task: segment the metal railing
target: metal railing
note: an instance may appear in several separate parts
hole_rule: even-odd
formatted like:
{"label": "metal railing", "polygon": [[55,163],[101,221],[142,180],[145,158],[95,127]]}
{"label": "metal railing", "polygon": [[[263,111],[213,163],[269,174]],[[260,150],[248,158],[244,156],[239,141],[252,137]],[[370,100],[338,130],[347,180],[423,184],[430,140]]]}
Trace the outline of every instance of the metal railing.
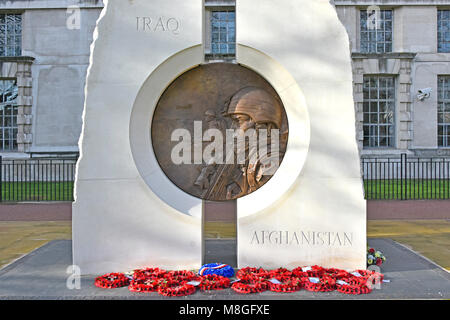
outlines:
{"label": "metal railing", "polygon": [[[406,154],[402,154],[400,158],[379,158],[361,159],[361,171],[366,200],[405,200],[450,199],[450,158],[408,158]],[[0,202],[33,202],[56,201],[74,201],[74,189],[76,158],[59,158],[15,160],[4,160],[0,155]]]}
{"label": "metal railing", "polygon": [[4,160],[0,155],[0,202],[35,202],[58,201],[74,201],[73,193],[75,176],[76,158],[37,159],[11,160]]}
{"label": "metal railing", "polygon": [[402,154],[399,159],[383,159],[379,158],[373,159],[361,159],[361,165],[363,181],[365,193],[365,199],[370,200],[403,200],[450,199],[450,159],[442,158],[408,158],[406,154]]}

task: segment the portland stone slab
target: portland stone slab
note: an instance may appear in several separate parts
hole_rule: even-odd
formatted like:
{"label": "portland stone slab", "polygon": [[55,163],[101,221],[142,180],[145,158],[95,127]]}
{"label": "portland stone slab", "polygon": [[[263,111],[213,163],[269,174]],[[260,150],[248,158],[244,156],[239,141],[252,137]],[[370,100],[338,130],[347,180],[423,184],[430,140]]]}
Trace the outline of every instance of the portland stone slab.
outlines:
{"label": "portland stone slab", "polygon": [[[366,267],[366,210],[360,171],[359,156],[355,135],[355,115],[352,91],[352,71],[348,36],[333,7],[328,0],[310,1],[279,1],[275,7],[270,0],[259,1],[257,6],[250,0],[239,0],[237,4],[238,46],[237,59],[240,64],[253,67],[271,83],[285,102],[290,130],[287,152],[279,170],[268,183],[255,193],[237,200],[238,228],[238,264],[271,267],[319,264],[323,266],[350,269]],[[310,141],[306,135],[299,136],[291,130],[306,123],[309,124]],[[307,119],[300,102],[291,106],[288,102],[296,96],[302,96],[301,100],[307,111]],[[290,164],[290,152],[297,153]],[[295,170],[302,166],[301,173]],[[276,202],[267,203],[277,197]]]}
{"label": "portland stone slab", "polygon": [[[140,140],[150,139],[148,128],[154,106],[152,98],[145,101],[143,110],[133,110],[134,103],[141,87],[153,74],[156,84],[147,94],[156,99],[175,75],[202,62],[202,2],[177,0],[171,1],[129,1],[113,0],[107,1],[97,24],[91,49],[91,59],[88,71],[82,135],[80,139],[80,158],[77,170],[75,201],[73,205],[73,258],[83,274],[94,274],[124,270],[147,266],[158,266],[171,269],[198,268],[201,262],[201,200],[177,190],[161,172],[150,147],[135,157],[144,158],[144,167],[139,168],[133,157],[131,136],[136,129]],[[175,55],[191,47],[195,48],[179,59]],[[130,125],[133,113],[142,123]],[[161,71],[161,65],[169,60],[167,70]],[[152,181],[152,188],[147,184],[146,179]],[[157,194],[164,195],[162,200]]]}
{"label": "portland stone slab", "polygon": [[[194,269],[200,267],[202,260],[202,198],[175,185],[178,177],[168,178],[155,154],[155,144],[152,123],[158,105],[171,107],[170,102],[159,103],[165,92],[180,76],[206,63],[204,49],[204,9],[202,0],[179,0],[129,1],[111,0],[106,2],[95,32],[87,78],[85,106],[73,212],[73,260],[83,274],[102,273],[154,266],[170,269]],[[238,0],[236,7],[236,58],[231,63],[238,64],[256,74],[267,83],[267,92],[274,91],[284,109],[289,129],[289,135],[282,162],[273,176],[260,187],[237,199],[237,243],[238,267],[252,266],[269,268],[313,265],[350,269],[365,268],[366,236],[366,213],[355,133],[355,116],[352,92],[352,75],[348,36],[333,7],[327,0],[270,1]],[[201,84],[184,85],[195,94]],[[196,108],[187,101],[181,108]],[[160,130],[164,130],[163,121],[158,120]],[[182,123],[190,119],[175,119]]]}

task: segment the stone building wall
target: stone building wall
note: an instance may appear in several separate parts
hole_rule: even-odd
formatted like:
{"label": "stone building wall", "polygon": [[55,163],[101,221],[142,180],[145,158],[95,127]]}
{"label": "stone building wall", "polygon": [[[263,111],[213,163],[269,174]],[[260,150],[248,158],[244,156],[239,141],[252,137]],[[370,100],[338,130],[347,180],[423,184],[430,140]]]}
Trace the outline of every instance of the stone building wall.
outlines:
{"label": "stone building wall", "polygon": [[[0,77],[16,78],[19,92],[18,103],[18,152],[2,153],[4,157],[25,157],[31,153],[71,153],[78,152],[78,141],[81,131],[84,100],[85,79],[90,55],[90,47],[96,22],[101,12],[103,5],[102,0],[63,0],[45,1],[41,0],[25,1],[0,1],[0,10],[22,14],[22,57],[14,57],[0,58],[2,65]],[[75,26],[79,21],[79,27]]]}
{"label": "stone building wall", "polygon": [[[450,74],[450,53],[437,53],[437,10],[441,8],[446,9],[450,8],[450,1],[434,0],[415,0],[411,1],[401,0],[373,1],[361,0],[334,0],[339,18],[346,28],[350,39],[353,62],[355,107],[357,112],[357,135],[361,156],[366,157],[385,155],[393,156],[403,153],[413,156],[450,156],[450,148],[438,148],[437,141],[437,75]],[[380,75],[387,74],[396,76],[396,99],[395,148],[381,149],[364,149],[362,145],[363,134],[362,129],[362,77],[369,74]],[[381,9],[393,9],[393,52],[385,54],[360,54],[360,23],[359,12],[374,4],[379,5]],[[433,91],[430,97],[420,102],[417,98],[418,90],[431,87]]]}
{"label": "stone building wall", "polygon": [[[355,109],[357,113],[357,138],[361,156],[366,157],[383,155],[390,156],[406,153],[411,156],[450,156],[450,149],[437,147],[437,75],[450,74],[450,53],[437,53],[437,8],[450,8],[450,0],[333,0],[338,16],[346,28],[349,37],[353,62]],[[38,0],[15,0],[0,2],[0,10],[23,13],[22,58],[0,58],[2,77],[16,78],[19,87],[18,150],[13,156],[25,156],[29,153],[77,152],[82,123],[81,119],[84,101],[84,86],[94,28],[103,7],[102,0],[56,0],[52,1]],[[394,75],[396,81],[395,148],[386,149],[364,149],[362,145],[363,138],[362,125],[362,83],[364,75]],[[360,53],[359,11],[376,3],[383,9],[393,9],[393,53],[374,55]],[[67,27],[68,20],[74,12],[67,9],[75,5],[80,9],[80,29],[71,29]],[[430,98],[423,101],[417,101],[417,90],[430,87],[434,90]]]}

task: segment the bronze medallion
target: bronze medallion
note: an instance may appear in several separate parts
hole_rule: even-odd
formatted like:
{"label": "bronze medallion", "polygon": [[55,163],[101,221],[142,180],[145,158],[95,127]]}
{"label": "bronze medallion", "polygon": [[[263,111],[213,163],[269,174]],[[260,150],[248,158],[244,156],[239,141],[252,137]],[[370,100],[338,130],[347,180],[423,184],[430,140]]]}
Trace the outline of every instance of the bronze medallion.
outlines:
{"label": "bronze medallion", "polygon": [[186,72],[173,81],[160,98],[153,116],[151,134],[154,151],[160,166],[169,179],[182,190],[194,196],[205,200],[218,201],[237,199],[255,191],[267,182],[277,170],[274,164],[280,164],[286,150],[288,135],[288,122],[284,107],[277,93],[267,81],[252,70],[236,64],[226,63],[213,63],[199,66]]}

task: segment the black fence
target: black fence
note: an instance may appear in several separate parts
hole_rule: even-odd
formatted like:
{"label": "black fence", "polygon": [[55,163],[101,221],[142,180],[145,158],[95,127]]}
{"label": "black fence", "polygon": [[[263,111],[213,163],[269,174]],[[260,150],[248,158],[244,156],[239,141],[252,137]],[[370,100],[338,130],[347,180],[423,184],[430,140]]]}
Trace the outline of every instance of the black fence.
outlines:
{"label": "black fence", "polygon": [[402,154],[400,158],[396,159],[361,159],[362,174],[365,193],[366,200],[401,200],[450,199],[450,159],[442,158],[408,158],[406,154]]}
{"label": "black fence", "polygon": [[0,202],[30,202],[63,201],[74,201],[73,195],[76,163],[77,158],[37,159],[15,160],[4,160],[0,155]]}
{"label": "black fence", "polygon": [[[403,200],[450,199],[450,159],[442,158],[409,158],[404,154],[399,158],[379,158],[361,159],[361,171],[366,200]],[[52,201],[74,201],[74,189],[76,158],[5,160],[0,155],[0,202],[29,202]]]}

